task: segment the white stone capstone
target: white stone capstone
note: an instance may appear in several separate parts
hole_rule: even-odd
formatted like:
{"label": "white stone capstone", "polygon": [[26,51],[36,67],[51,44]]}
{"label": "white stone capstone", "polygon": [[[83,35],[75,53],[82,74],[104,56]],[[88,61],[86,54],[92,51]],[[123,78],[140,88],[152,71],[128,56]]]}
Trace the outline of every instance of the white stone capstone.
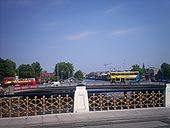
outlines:
{"label": "white stone capstone", "polygon": [[166,94],[165,98],[166,102],[165,103],[166,107],[170,107],[170,84],[166,84]]}
{"label": "white stone capstone", "polygon": [[74,113],[85,112],[89,112],[89,108],[88,95],[87,91],[85,86],[77,86],[76,89],[74,96]]}

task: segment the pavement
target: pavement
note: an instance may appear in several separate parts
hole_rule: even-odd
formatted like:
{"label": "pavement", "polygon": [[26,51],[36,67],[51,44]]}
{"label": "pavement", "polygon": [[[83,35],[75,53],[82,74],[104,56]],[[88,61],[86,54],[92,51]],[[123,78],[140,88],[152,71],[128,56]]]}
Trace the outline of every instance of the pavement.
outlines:
{"label": "pavement", "polygon": [[40,128],[38,127],[45,128],[170,128],[170,108],[162,107],[158,108],[147,108],[137,109],[115,110],[95,112],[77,113],[71,113],[55,114],[43,115],[35,116],[21,117],[5,118],[1,118],[0,121],[0,128]]}

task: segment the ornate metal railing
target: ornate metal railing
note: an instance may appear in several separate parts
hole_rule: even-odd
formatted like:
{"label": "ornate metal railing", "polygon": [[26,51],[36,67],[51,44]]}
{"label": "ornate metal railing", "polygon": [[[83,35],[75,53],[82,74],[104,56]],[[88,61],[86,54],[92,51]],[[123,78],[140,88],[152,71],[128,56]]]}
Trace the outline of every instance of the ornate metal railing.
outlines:
{"label": "ornate metal railing", "polygon": [[40,115],[47,114],[60,113],[64,113],[73,112],[73,97],[66,94],[67,95],[63,95],[39,96],[26,96],[6,97],[1,97],[0,100],[0,118],[7,117],[14,117],[27,116]]}
{"label": "ornate metal railing", "polygon": [[[142,108],[157,107],[161,107],[165,106],[165,97],[164,93],[165,89],[165,85],[156,86],[152,86],[148,85],[143,86],[139,85],[141,86],[115,86],[108,88],[110,87],[106,87],[107,89],[108,90],[104,90],[100,88],[95,87],[92,88],[94,89],[89,89],[89,107],[90,111],[97,111],[108,110],[127,109]],[[96,88],[96,92],[95,89],[95,88]]]}
{"label": "ornate metal railing", "polygon": [[[9,117],[31,116],[38,115],[50,114],[61,113],[66,113],[73,112],[74,104],[74,96],[75,86],[73,87],[66,87],[44,88],[39,88],[31,90],[21,91],[15,92],[18,94],[12,95],[0,95],[0,118]],[[122,109],[147,108],[150,107],[165,107],[165,90],[166,86],[165,84],[155,85],[150,84],[146,85],[136,84],[130,85],[132,84],[126,85],[98,85],[90,86],[86,85],[88,93],[89,103],[89,110],[92,111],[113,110]]]}

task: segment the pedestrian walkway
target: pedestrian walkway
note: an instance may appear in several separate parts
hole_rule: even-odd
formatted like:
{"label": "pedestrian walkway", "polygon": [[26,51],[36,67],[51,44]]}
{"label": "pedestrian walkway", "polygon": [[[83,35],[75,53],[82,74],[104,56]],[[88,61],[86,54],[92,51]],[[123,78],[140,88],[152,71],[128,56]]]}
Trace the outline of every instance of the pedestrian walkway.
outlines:
{"label": "pedestrian walkway", "polygon": [[11,118],[4,118],[0,119],[0,128],[40,128],[38,127],[45,128],[96,128],[108,128],[112,127],[117,128],[170,128],[170,108],[160,107],[162,108],[151,108],[137,109],[108,111],[95,112],[79,113],[54,114],[45,115],[39,116],[19,117]]}

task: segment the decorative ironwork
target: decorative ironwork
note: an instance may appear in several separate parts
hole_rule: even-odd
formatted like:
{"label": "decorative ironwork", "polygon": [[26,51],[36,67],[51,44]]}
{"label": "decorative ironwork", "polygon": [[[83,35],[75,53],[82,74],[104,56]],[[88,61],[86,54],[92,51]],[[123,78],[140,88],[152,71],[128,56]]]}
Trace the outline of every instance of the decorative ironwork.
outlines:
{"label": "decorative ironwork", "polygon": [[163,107],[164,105],[164,93],[160,91],[129,91],[127,92],[120,92],[102,93],[93,93],[90,95],[89,96],[89,105],[90,111],[96,111],[109,110],[126,109],[140,108],[157,107]]}
{"label": "decorative ironwork", "polygon": [[0,98],[0,118],[7,117],[14,117],[27,116],[40,115],[47,114],[60,113],[64,113],[73,112],[73,98],[67,95],[63,96],[59,95],[58,96],[54,95],[49,96],[51,97],[42,96],[26,97],[6,97]]}

